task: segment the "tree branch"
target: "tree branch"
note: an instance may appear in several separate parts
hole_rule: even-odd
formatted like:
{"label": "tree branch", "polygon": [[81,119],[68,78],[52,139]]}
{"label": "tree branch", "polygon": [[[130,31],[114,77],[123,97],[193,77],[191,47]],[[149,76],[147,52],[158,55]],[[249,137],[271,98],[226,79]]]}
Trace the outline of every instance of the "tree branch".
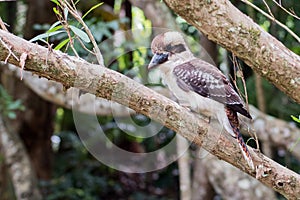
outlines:
{"label": "tree branch", "polygon": [[[19,57],[25,51],[28,55],[24,69],[32,72],[38,75],[61,83],[66,87],[75,87],[103,98],[117,102],[133,109],[155,120],[185,137],[187,139],[202,147],[219,158],[228,162],[245,172],[255,177],[265,184],[289,198],[300,198],[300,176],[294,172],[282,166],[263,155],[249,148],[253,158],[255,166],[258,168],[256,173],[249,168],[243,159],[238,146],[231,138],[223,135],[217,130],[211,129],[208,135],[209,125],[197,115],[195,115],[171,100],[158,94],[152,90],[119,73],[98,65],[94,65],[85,61],[54,50],[49,53],[48,49],[29,42],[4,31],[0,30],[0,38],[7,44],[12,47],[13,52]],[[0,60],[4,61],[10,51],[0,43]],[[15,65],[20,63],[12,57],[9,57],[8,62]]]}
{"label": "tree branch", "polygon": [[[128,114],[132,114],[136,111],[130,110],[119,104],[102,98],[97,98],[93,95],[89,93],[80,96],[80,98],[74,98],[74,96],[79,96],[79,90],[76,88],[71,88],[64,92],[63,86],[59,82],[49,81],[47,79],[36,76],[32,76],[32,73],[25,71],[23,74],[23,82],[33,91],[46,100],[69,109],[75,109],[80,112],[91,114],[95,113],[100,116],[105,116],[112,115],[120,117],[124,116],[128,116]],[[248,131],[249,127],[253,128],[259,137],[260,141],[269,141],[272,145],[277,147],[280,146],[286,149],[292,149],[291,153],[300,160],[300,145],[296,145],[299,138],[300,130],[292,123],[281,120],[266,114],[260,111],[250,104],[249,109],[253,119],[251,123],[247,118],[243,118],[242,128],[243,134],[249,134]],[[170,91],[167,88],[155,87],[154,90],[165,97],[172,98]],[[15,72],[15,75],[21,77],[17,67],[10,65],[9,67],[11,71],[7,73]]]}
{"label": "tree branch", "polygon": [[268,33],[256,24],[248,17],[231,4],[230,0],[200,0],[196,1],[186,0],[164,0],[169,7],[189,23],[193,25],[211,40],[229,50],[248,64],[256,72],[267,79],[282,91],[297,102],[300,103],[300,57],[288,49],[281,43]]}

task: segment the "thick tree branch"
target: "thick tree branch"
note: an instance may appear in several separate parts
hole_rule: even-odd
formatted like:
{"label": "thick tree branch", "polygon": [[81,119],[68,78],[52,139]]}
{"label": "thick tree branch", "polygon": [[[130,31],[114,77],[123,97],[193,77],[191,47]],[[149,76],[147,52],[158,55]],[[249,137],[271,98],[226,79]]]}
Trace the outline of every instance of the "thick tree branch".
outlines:
{"label": "thick tree branch", "polygon": [[300,57],[288,49],[280,42],[268,33],[263,30],[260,26],[256,24],[248,17],[231,4],[229,0],[171,0],[164,0],[169,7],[189,23],[193,25],[211,40],[229,50],[248,64],[256,72],[267,79],[282,91],[297,102],[300,103]]}
{"label": "thick tree branch", "polygon": [[[211,129],[208,135],[209,126],[206,122],[168,98],[162,96],[127,77],[117,72],[108,69],[103,66],[95,65],[89,63],[83,60],[69,56],[58,51],[50,51],[46,48],[28,42],[7,32],[0,30],[0,37],[7,45],[12,47],[12,50],[19,58],[22,53],[26,52],[28,56],[26,60],[25,69],[38,75],[61,83],[66,87],[71,87],[73,86],[106,99],[114,101],[129,107],[161,123],[167,127],[175,131],[196,144],[204,148],[217,157],[230,163],[245,172],[257,178],[263,183],[291,199],[300,198],[300,176],[296,173],[280,165],[263,155],[250,149],[253,157],[254,163],[257,168],[256,172],[251,171],[243,159],[238,146],[233,139],[222,134],[217,130]],[[0,44],[0,60],[4,61],[9,53],[9,51],[4,45]],[[20,65],[13,57],[9,57],[8,62],[15,65]]]}
{"label": "thick tree branch", "polygon": [[[28,72],[23,72],[23,79],[25,84],[40,96],[46,100],[69,109],[75,109],[78,111],[89,114],[95,113],[100,116],[105,116],[112,115],[120,117],[135,113],[133,110],[129,110],[123,106],[114,102],[108,101],[102,98],[97,98],[93,95],[88,93],[80,96],[80,98],[74,98],[75,95],[79,96],[79,90],[76,88],[71,88],[66,91],[63,91],[63,86],[59,83],[35,76],[32,76],[32,73]],[[258,110],[254,106],[250,105],[249,108],[253,119],[251,123],[247,118],[243,118],[244,123],[242,123],[243,130],[243,134],[248,134],[249,127],[253,128],[259,137],[260,142],[269,141],[271,145],[278,147],[282,147],[286,149],[292,149],[291,153],[300,160],[300,145],[296,145],[299,138],[300,130],[292,123],[281,120],[266,114]],[[172,96],[168,89],[164,88],[156,87],[155,91],[171,99]],[[18,75],[20,75],[19,69],[12,65],[8,67]]]}

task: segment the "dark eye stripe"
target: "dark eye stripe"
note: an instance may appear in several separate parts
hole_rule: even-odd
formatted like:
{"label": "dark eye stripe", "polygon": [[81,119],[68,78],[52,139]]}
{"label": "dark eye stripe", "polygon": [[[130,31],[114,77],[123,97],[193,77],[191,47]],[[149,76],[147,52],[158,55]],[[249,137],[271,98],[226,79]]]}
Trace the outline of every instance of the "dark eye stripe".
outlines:
{"label": "dark eye stripe", "polygon": [[182,44],[172,45],[168,44],[170,45],[167,45],[165,49],[167,52],[176,53],[180,53],[184,51],[186,51],[186,49],[184,45]]}
{"label": "dark eye stripe", "polygon": [[160,65],[161,64],[167,61],[168,59],[168,54],[166,54],[160,53],[162,54],[157,54],[157,61]]}

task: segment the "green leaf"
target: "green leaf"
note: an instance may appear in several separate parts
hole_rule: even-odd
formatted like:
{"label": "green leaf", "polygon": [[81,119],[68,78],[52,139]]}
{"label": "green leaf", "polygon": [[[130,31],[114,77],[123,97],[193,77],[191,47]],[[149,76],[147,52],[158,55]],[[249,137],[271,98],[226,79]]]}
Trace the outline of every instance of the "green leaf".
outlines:
{"label": "green leaf", "polygon": [[64,28],[62,27],[64,26],[60,25],[58,26],[57,26],[53,28],[48,30],[46,33],[49,33],[54,32],[58,30]]}
{"label": "green leaf", "polygon": [[7,107],[7,110],[15,110],[20,108],[22,104],[22,103],[20,100],[16,100],[16,101],[9,103]]}
{"label": "green leaf", "polygon": [[291,118],[298,123],[300,123],[300,116],[299,114],[299,118],[295,117],[296,116],[291,115]]}
{"label": "green leaf", "polygon": [[56,0],[49,0],[54,3],[58,6],[60,6],[60,3]]}
{"label": "green leaf", "polygon": [[[59,29],[54,28],[58,26],[56,25],[58,25],[62,22],[58,21],[53,24],[51,26],[47,32],[50,33],[48,32],[52,32],[57,30]],[[62,25],[61,25],[57,27],[62,27]]]}
{"label": "green leaf", "polygon": [[78,0],[73,4],[77,5],[80,1],[81,0]]}
{"label": "green leaf", "polygon": [[89,37],[88,36],[85,32],[78,28],[74,26],[71,25],[69,26],[70,28],[74,33],[76,35],[81,39],[86,42],[89,43],[90,41]]}
{"label": "green leaf", "polygon": [[66,39],[61,42],[54,48],[55,50],[59,50],[64,46],[70,41],[70,38],[68,38]]}
{"label": "green leaf", "polygon": [[119,22],[117,20],[113,20],[113,21],[108,22],[106,25],[110,28],[114,30],[117,30],[119,27]]}
{"label": "green leaf", "polygon": [[16,119],[16,113],[11,111],[12,112],[8,112],[7,114],[8,118],[12,119]]}
{"label": "green leaf", "polygon": [[61,16],[60,12],[58,11],[56,7],[53,7],[53,9],[54,13],[60,16]]}
{"label": "green leaf", "polygon": [[68,7],[67,9],[65,6],[64,11],[65,20],[67,20],[68,16]]}
{"label": "green leaf", "polygon": [[42,39],[38,40],[46,44],[47,46],[49,44],[46,40]]}
{"label": "green leaf", "polygon": [[84,19],[89,13],[103,4],[103,2],[99,3],[95,5],[91,8],[83,15],[82,19]]}
{"label": "green leaf", "polygon": [[43,38],[47,38],[54,35],[64,32],[65,31],[60,30],[58,31],[51,32],[49,33],[45,33],[38,35],[30,40],[28,41],[31,42],[32,42],[43,39]]}

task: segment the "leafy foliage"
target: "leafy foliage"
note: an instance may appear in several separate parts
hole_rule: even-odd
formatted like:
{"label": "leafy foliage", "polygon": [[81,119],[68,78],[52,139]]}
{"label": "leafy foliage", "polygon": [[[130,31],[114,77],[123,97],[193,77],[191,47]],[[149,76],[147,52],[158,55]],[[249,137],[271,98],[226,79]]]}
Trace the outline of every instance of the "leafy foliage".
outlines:
{"label": "leafy foliage", "polygon": [[44,181],[40,182],[40,185],[43,190],[47,200],[68,199],[74,200],[81,199],[89,200],[92,199],[117,199],[125,197],[125,196],[130,199],[140,199],[159,200],[174,199],[176,195],[174,188],[174,183],[176,176],[174,178],[174,169],[176,172],[176,164],[173,164],[166,169],[155,172],[143,174],[128,174],[119,172],[104,165],[97,161],[89,154],[76,135],[72,132],[62,132],[56,135],[61,138],[61,141],[59,150],[55,155],[55,165],[53,171],[54,178],[48,182]]}
{"label": "leafy foliage", "polygon": [[15,112],[19,110],[20,111],[24,111],[25,109],[25,108],[22,104],[21,100],[16,100],[14,101],[13,99],[2,86],[1,84],[0,87],[0,112],[5,116],[6,116],[11,119],[15,119],[16,118],[16,114]]}
{"label": "leafy foliage", "polygon": [[[68,14],[69,12],[67,8],[63,8],[61,4],[57,0],[53,0],[51,1],[57,5],[58,6],[53,8],[54,13],[58,16],[59,20],[50,26],[49,30],[45,33],[39,35],[31,39],[30,41],[33,42],[38,40],[48,44],[49,38],[49,37],[57,35],[61,33],[63,33],[66,38],[59,43],[54,49],[59,50],[70,42],[74,39],[77,38],[85,42],[86,43],[90,43],[90,39],[86,33],[82,30],[82,27],[80,28],[77,27],[79,24],[75,21],[70,20],[70,22],[68,22]],[[89,9],[82,17],[83,20],[90,12],[102,5],[104,3],[98,3]],[[73,33],[73,35],[69,36],[69,31]],[[60,10],[64,10],[62,14]],[[74,25],[70,24],[74,22]],[[43,39],[46,38],[46,41]]]}

